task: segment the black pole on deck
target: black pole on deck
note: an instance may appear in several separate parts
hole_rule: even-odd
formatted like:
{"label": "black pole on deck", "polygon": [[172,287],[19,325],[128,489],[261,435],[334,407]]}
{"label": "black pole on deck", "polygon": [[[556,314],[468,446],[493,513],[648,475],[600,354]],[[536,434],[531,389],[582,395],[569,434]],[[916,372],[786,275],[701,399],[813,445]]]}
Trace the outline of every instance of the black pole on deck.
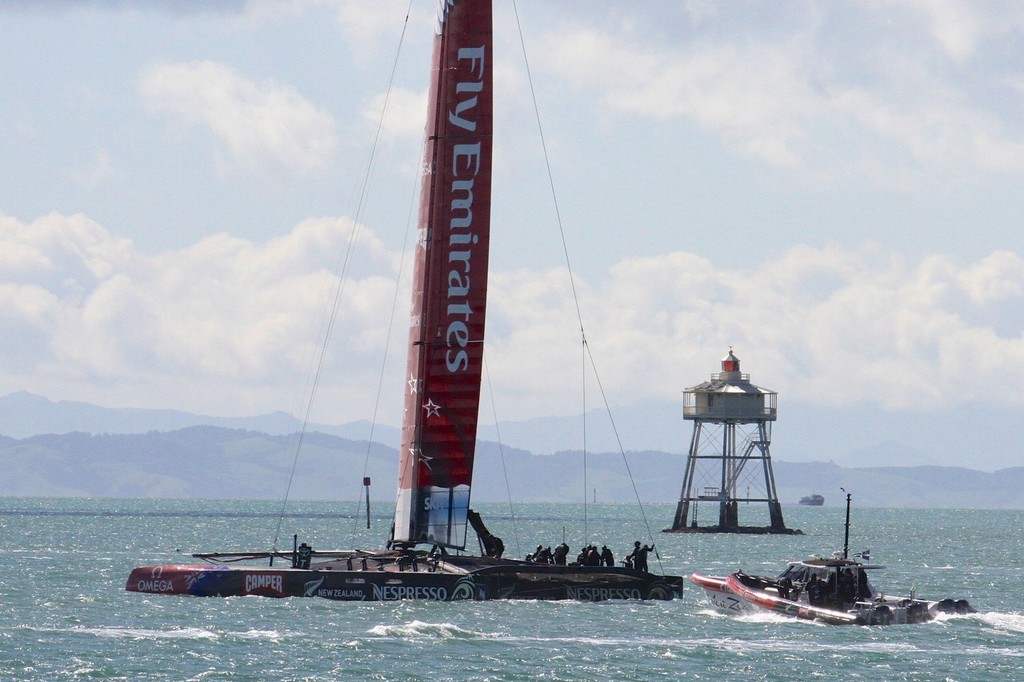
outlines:
{"label": "black pole on deck", "polygon": [[843,488],[839,488],[846,494],[846,508],[845,529],[843,553],[843,557],[844,559],[848,558],[849,532],[850,526],[850,515],[851,499],[852,495]]}
{"label": "black pole on deck", "polygon": [[364,477],[363,482],[366,492],[366,528],[370,530],[370,491],[371,477]]}

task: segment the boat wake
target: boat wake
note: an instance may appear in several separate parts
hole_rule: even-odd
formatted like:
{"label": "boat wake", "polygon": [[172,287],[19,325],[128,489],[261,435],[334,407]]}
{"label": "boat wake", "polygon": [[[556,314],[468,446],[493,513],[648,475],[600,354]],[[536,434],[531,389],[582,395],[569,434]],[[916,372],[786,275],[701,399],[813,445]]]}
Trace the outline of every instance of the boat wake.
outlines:
{"label": "boat wake", "polygon": [[987,612],[973,615],[973,617],[988,626],[999,631],[1020,633],[1024,633],[1024,614],[1016,613]]}
{"label": "boat wake", "polygon": [[698,615],[715,619],[726,620],[734,620],[749,623],[768,623],[772,624],[781,623],[791,623],[795,620],[790,617],[777,613],[766,611],[743,613],[726,613],[709,607],[700,609],[695,612]]}
{"label": "boat wake", "polygon": [[[747,613],[734,616],[723,614],[717,614],[729,618],[733,618],[740,621],[750,623],[781,623],[790,624],[795,622],[794,618],[780,613],[765,611],[756,611],[758,612]],[[802,621],[813,625],[826,625],[822,622],[813,620]]]}

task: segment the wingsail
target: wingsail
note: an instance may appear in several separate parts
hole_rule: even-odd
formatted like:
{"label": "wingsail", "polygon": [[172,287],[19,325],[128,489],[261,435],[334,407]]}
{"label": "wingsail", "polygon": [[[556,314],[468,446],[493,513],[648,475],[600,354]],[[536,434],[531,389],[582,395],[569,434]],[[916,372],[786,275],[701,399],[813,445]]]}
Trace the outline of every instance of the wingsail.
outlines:
{"label": "wingsail", "polygon": [[484,341],[491,192],[492,107],[492,21],[490,3],[442,0],[439,7],[439,31],[435,38],[418,225],[408,356],[408,372],[394,537],[399,544],[429,543],[464,549],[476,437]]}

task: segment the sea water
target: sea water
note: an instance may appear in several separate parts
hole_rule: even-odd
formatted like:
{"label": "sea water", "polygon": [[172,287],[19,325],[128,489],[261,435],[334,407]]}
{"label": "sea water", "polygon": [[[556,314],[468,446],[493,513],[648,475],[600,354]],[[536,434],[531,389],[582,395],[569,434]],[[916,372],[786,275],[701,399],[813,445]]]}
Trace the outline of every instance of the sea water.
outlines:
{"label": "sea water", "polygon": [[[740,618],[717,615],[707,607],[698,588],[687,581],[683,599],[669,602],[334,602],[322,599],[212,598],[174,597],[128,593],[124,589],[128,572],[136,565],[191,562],[192,551],[268,549],[277,534],[279,548],[291,549],[293,533],[316,548],[378,548],[390,526],[383,503],[366,530],[365,513],[354,503],[291,503],[279,519],[280,503],[240,501],[101,500],[0,498],[0,680],[787,680],[792,679],[983,680],[1024,678],[1024,564],[1020,536],[1024,511],[853,509],[850,552],[871,548],[872,561],[887,567],[872,576],[877,588],[931,598],[969,598],[979,614],[943,617],[924,625],[877,627],[828,626],[766,614]],[[737,569],[774,574],[789,560],[842,548],[845,510],[837,506],[784,508],[786,523],[805,532],[794,536],[680,535],[660,533],[671,521],[675,505],[534,505],[478,505],[492,532],[504,538],[509,555],[523,556],[540,544],[553,546],[565,539],[574,554],[586,543],[607,544],[620,559],[636,540],[657,543],[650,569],[687,576],[694,571],[722,575]]]}

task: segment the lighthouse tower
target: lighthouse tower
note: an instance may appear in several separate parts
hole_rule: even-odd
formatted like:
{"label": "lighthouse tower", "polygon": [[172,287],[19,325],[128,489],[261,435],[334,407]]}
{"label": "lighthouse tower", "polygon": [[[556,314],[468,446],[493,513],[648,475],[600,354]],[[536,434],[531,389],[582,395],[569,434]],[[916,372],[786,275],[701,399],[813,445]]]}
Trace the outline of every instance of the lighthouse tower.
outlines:
{"label": "lighthouse tower", "polygon": [[[721,372],[711,375],[710,380],[684,390],[684,419],[694,423],[681,493],[672,527],[665,530],[679,532],[800,533],[786,528],[776,490],[770,455],[771,426],[777,415],[777,393],[751,384],[749,375],[740,372],[740,362],[730,347],[729,353],[721,362]],[[749,513],[747,505],[758,503],[767,504],[767,517],[762,506],[753,508],[767,525],[739,525],[740,502],[744,504],[744,514]],[[698,510],[711,522],[702,527],[698,525]]]}

